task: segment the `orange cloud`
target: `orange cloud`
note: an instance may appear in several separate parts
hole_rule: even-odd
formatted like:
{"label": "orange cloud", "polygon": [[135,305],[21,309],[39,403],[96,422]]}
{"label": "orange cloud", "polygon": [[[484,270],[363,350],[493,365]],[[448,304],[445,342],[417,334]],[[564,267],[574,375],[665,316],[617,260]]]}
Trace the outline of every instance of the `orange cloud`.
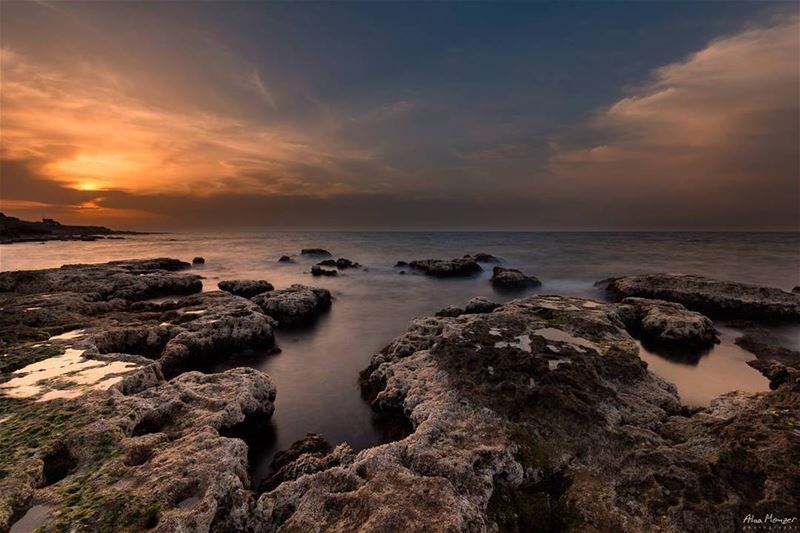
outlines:
{"label": "orange cloud", "polygon": [[657,213],[664,221],[699,220],[727,215],[744,217],[756,215],[759,223],[779,225],[797,212],[799,150],[798,113],[800,18],[793,18],[712,41],[707,47],[687,59],[655,70],[650,80],[597,115],[589,125],[603,141],[580,149],[556,146],[550,166],[552,187],[567,197],[575,190],[594,191],[596,201],[631,209],[631,217]]}
{"label": "orange cloud", "polygon": [[[365,188],[369,184],[350,182],[345,167],[352,164],[378,165],[371,153],[321,138],[315,138],[288,127],[269,127],[212,111],[168,110],[128,95],[120,73],[98,72],[70,72],[44,66],[7,48],[0,50],[3,76],[0,86],[2,93],[2,154],[4,158],[40,161],[39,173],[66,186],[80,190],[113,190],[144,194],[165,193],[201,196],[233,191],[275,195],[300,194],[323,196]],[[275,102],[257,73],[252,78],[257,90],[274,108]]]}

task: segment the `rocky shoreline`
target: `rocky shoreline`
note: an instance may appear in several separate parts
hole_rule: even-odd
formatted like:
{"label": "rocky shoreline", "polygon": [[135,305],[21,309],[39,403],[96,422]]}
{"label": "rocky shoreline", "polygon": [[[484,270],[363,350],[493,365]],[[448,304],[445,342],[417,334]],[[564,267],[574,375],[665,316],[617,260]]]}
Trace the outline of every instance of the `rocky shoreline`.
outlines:
{"label": "rocky shoreline", "polygon": [[67,241],[93,241],[101,239],[123,239],[122,235],[140,235],[148,233],[130,231],[114,230],[101,226],[64,225],[52,219],[44,219],[40,221],[26,221],[0,213],[0,244],[8,244],[28,242]]}
{"label": "rocky shoreline", "polygon": [[[222,280],[218,291],[202,292],[202,281],[187,262],[163,258],[0,274],[0,419],[0,532],[35,514],[44,530],[137,531],[594,531],[737,531],[745,514],[791,516],[800,506],[800,354],[778,347],[759,321],[796,320],[800,294],[668,275],[616,279],[606,283],[616,303],[549,295],[525,296],[501,305],[480,297],[413,321],[407,331],[374,356],[359,378],[365,401],[398,428],[394,441],[355,453],[345,442],[334,446],[311,434],[274,458],[274,473],[258,487],[249,476],[248,444],[272,415],[280,391],[265,373],[246,368],[203,374],[210,363],[242,349],[276,348],[274,330],[310,323],[334,303],[327,289],[295,285],[277,290],[267,280]],[[681,349],[705,348],[718,340],[712,321],[701,312],[751,319],[739,343],[758,357],[751,364],[771,380],[773,391],[754,394],[735,392],[724,395],[702,410],[682,406],[674,386],[653,374],[639,357],[636,340]],[[493,256],[481,254],[447,261],[429,260],[410,266],[433,276],[471,275]],[[538,285],[537,278],[498,266],[494,273],[512,285]],[[308,248],[303,255],[320,257],[325,250]]]}

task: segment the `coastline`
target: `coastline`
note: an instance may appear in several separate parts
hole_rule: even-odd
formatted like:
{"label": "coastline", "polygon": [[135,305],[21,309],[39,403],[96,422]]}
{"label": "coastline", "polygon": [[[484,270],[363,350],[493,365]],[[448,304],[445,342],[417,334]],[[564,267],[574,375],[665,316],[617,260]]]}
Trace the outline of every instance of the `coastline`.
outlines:
{"label": "coastline", "polygon": [[[102,524],[111,508],[123,527],[167,531],[180,527],[196,530],[305,528],[321,523],[334,530],[354,526],[353,517],[412,528],[485,530],[608,524],[607,530],[648,528],[724,530],[735,526],[740,512],[785,514],[791,505],[797,464],[786,463],[799,450],[791,428],[797,425],[798,354],[770,351],[770,338],[758,337],[760,319],[798,320],[800,294],[681,277],[677,283],[690,302],[702,295],[708,312],[720,300],[743,310],[745,319],[757,302],[759,311],[745,327],[760,342],[755,367],[773,381],[774,390],[760,394],[729,393],[701,409],[683,407],[673,386],[652,374],[638,357],[635,338],[682,347],[715,342],[708,318],[676,302],[682,291],[658,289],[673,302],[642,298],[640,293],[677,282],[669,276],[614,280],[615,303],[542,294],[524,297],[499,305],[482,298],[412,322],[410,329],[374,356],[359,378],[364,397],[383,422],[388,442],[356,452],[345,443],[333,446],[317,436],[307,436],[276,458],[270,476],[255,487],[247,453],[262,437],[282,391],[261,371],[236,368],[217,373],[197,373],[198,365],[241,349],[276,346],[274,333],[291,324],[286,319],[316,320],[333,302],[326,290],[294,286],[279,290],[264,282],[232,281],[229,291],[265,291],[247,298],[222,291],[202,292],[201,271],[172,258],[0,274],[5,351],[15,356],[4,360],[2,441],[12,452],[5,463],[0,517],[6,528],[43,501],[50,509],[44,520],[53,526],[68,519],[86,524]],[[475,276],[463,259],[422,263],[434,280],[441,272]],[[708,484],[711,471],[721,480],[714,490],[737,496],[737,504],[719,502]],[[62,370],[44,380],[29,378],[55,358]],[[755,502],[751,497],[765,478],[775,488]],[[77,487],[91,499],[66,497],[65,487]],[[56,415],[60,422],[44,429],[38,420]],[[734,474],[745,467],[756,481],[742,481]],[[24,449],[33,432],[39,435],[33,453]],[[182,294],[158,303],[151,298]]]}

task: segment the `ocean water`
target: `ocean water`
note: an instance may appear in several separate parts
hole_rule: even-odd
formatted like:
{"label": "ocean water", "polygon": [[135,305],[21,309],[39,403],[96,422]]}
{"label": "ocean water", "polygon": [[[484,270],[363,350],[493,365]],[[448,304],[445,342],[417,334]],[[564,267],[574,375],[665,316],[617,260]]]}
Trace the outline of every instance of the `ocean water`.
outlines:
{"label": "ocean water", "polygon": [[[405,329],[411,317],[431,314],[448,304],[462,305],[471,297],[484,296],[501,303],[512,296],[495,292],[489,283],[491,265],[479,276],[463,279],[434,279],[419,275],[400,275],[394,265],[397,260],[459,257],[468,253],[486,252],[501,257],[507,265],[538,277],[544,285],[527,293],[574,295],[603,300],[604,296],[592,284],[607,277],[649,272],[687,273],[789,289],[800,284],[800,233],[532,233],[510,232],[301,232],[264,230],[259,232],[166,234],[133,236],[120,240],[13,244],[0,247],[0,270],[40,269],[75,263],[102,262],[109,260],[167,256],[190,261],[195,256],[203,256],[207,262],[194,270],[204,277],[204,290],[214,290],[219,279],[264,278],[280,289],[296,282],[331,289],[335,299],[332,309],[309,328],[277,332],[278,354],[259,353],[234,354],[211,370],[243,365],[257,367],[270,375],[278,388],[275,415],[255,448],[254,475],[257,481],[266,474],[272,455],[310,432],[320,433],[332,443],[347,442],[356,449],[372,446],[385,438],[370,409],[360,396],[357,374],[366,367],[371,357]],[[719,394],[733,390],[766,391],[768,382],[745,362],[753,357],[733,344],[738,332],[719,324],[723,343],[703,354],[683,359],[641,350],[652,371],[675,383],[684,403],[703,406]],[[280,255],[295,255],[307,247],[320,247],[365,265],[365,270],[346,270],[337,277],[313,277],[308,273],[314,261],[297,257],[297,264],[277,264]],[[800,329],[794,327],[780,331],[788,346],[800,350]]]}

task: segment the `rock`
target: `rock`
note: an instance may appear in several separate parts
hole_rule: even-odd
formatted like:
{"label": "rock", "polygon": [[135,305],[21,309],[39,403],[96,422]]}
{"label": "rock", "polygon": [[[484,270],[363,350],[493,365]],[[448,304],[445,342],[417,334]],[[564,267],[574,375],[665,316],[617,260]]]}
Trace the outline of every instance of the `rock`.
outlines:
{"label": "rock", "polygon": [[[0,292],[0,306],[20,311],[0,314],[0,343],[22,377],[35,371],[26,366],[52,357],[53,363],[38,366],[65,371],[42,374],[35,386],[42,390],[8,398],[10,380],[4,380],[1,396],[3,452],[0,456],[0,531],[4,531],[36,501],[45,501],[53,510],[43,518],[44,531],[93,531],[110,527],[134,531],[239,531],[253,526],[247,520],[253,503],[244,430],[271,417],[276,388],[265,374],[243,367],[216,374],[178,373],[211,358],[273,342],[271,322],[253,302],[224,292],[210,292],[161,303],[139,301],[142,277],[146,287],[167,287],[148,280],[152,275],[171,280],[176,274],[156,267],[185,268],[180,262],[157,260],[67,267],[5,276],[4,282],[21,292]],[[27,335],[48,341],[32,345]],[[165,383],[164,376],[178,376]]]}
{"label": "rock", "polygon": [[405,275],[408,273],[404,270],[402,270],[397,273],[401,275]]}
{"label": "rock", "polygon": [[277,320],[281,326],[293,326],[308,323],[331,306],[331,295],[328,290],[320,288],[313,288],[295,284],[286,289],[278,290],[252,297],[252,301],[259,305],[263,312]]}
{"label": "rock", "polygon": [[460,307],[452,305],[448,305],[437,312],[435,316],[440,317],[456,317],[461,315],[465,313],[464,309]]}
{"label": "rock", "polygon": [[472,258],[476,261],[480,263],[498,263],[502,261],[499,258],[487,253],[478,253],[474,255],[465,255],[464,258]]}
{"label": "rock", "polygon": [[341,270],[352,268],[359,268],[362,266],[358,263],[345,258],[340,258],[335,260],[329,259],[324,260],[317,263],[318,266],[335,267]]}
{"label": "rock", "polygon": [[409,266],[408,262],[404,261],[397,261],[395,265],[393,266],[396,268],[408,267]]}
{"label": "rock", "polygon": [[339,273],[335,270],[325,269],[318,265],[314,265],[311,269],[311,274],[314,276],[335,276]]}
{"label": "rock", "polygon": [[421,271],[428,275],[436,277],[463,277],[470,276],[483,271],[479,264],[472,258],[458,258],[450,260],[440,260],[436,259],[418,260],[412,261],[409,265],[410,267]]}
{"label": "rock", "polygon": [[179,274],[175,271],[191,268],[189,264],[175,259],[160,258],[141,260],[115,261],[101,264],[81,265],[65,265],[59,268],[29,271],[12,271],[0,273],[0,292],[31,293],[60,293],[69,292],[86,294],[90,299],[108,301],[119,299],[133,301],[142,300],[159,296],[177,294],[190,294],[202,290],[202,283],[198,275],[190,274]]}
{"label": "rock", "polygon": [[736,339],[735,343],[755,355],[757,359],[748,362],[749,365],[758,370],[770,380],[770,386],[774,389],[794,378],[800,377],[800,351],[782,346],[780,341],[771,330],[757,327],[749,327],[742,336]]}
{"label": "rock", "polygon": [[672,274],[650,274],[609,279],[598,283],[599,286],[604,286],[611,296],[620,299],[631,296],[666,300],[683,304],[690,309],[702,312],[716,317],[739,318],[754,320],[800,320],[800,294],[786,292],[776,288],[761,287],[742,283],[716,280],[699,276]]}
{"label": "rock", "polygon": [[284,255],[279,258],[278,262],[283,263],[293,263],[295,262],[291,257]]}
{"label": "rock", "polygon": [[[132,353],[142,355],[156,360],[165,376],[172,377],[185,370],[201,366],[211,358],[235,351],[261,347],[269,348],[274,345],[273,323],[271,319],[263,314],[258,306],[248,300],[218,290],[180,299],[174,305],[174,309],[161,314],[161,320],[168,319],[167,325],[129,327],[102,327],[96,334],[92,329],[87,332],[86,342],[96,345],[100,353]],[[169,305],[162,308],[170,309]]]}
{"label": "rock", "polygon": [[709,347],[719,342],[716,333],[713,323],[710,319],[699,313],[687,310],[683,305],[671,302],[641,298],[625,298],[617,308],[617,312],[629,331],[647,343],[665,347],[676,347],[692,349],[700,349]]}
{"label": "rock", "polygon": [[750,395],[732,392],[688,418],[673,387],[649,372],[639,358],[637,345],[623,329],[615,306],[573,298],[534,296],[507,303],[491,313],[415,319],[408,331],[375,356],[360,378],[364,394],[377,412],[406,420],[410,428],[399,440],[358,452],[349,462],[284,481],[258,499],[253,518],[262,530],[373,531],[734,531],[746,514],[790,516],[800,503],[796,483],[800,476],[800,445],[792,433],[800,420],[797,383],[785,384],[773,392]]}
{"label": "rock", "polygon": [[493,270],[493,274],[490,280],[493,286],[500,289],[515,290],[530,287],[536,287],[541,285],[541,282],[536,278],[532,276],[527,276],[518,270],[496,266]]}
{"label": "rock", "polygon": [[193,258],[192,263],[194,265],[200,264],[204,264],[205,263],[205,259],[202,257],[198,256]]}
{"label": "rock", "polygon": [[249,298],[258,294],[274,290],[274,286],[265,280],[223,280],[218,283],[218,287],[222,290],[229,293],[246,298]]}
{"label": "rock", "polygon": [[351,268],[359,268],[362,266],[358,263],[345,258],[340,258],[336,260],[336,267],[341,270]]}
{"label": "rock", "polygon": [[796,286],[792,288],[792,293],[800,293],[800,286]]}
{"label": "rock", "polygon": [[500,304],[490,301],[483,297],[475,297],[468,301],[465,307],[465,314],[482,313],[488,313],[501,306]]}
{"label": "rock", "polygon": [[330,257],[332,254],[328,251],[324,249],[320,248],[308,248],[301,250],[301,255],[313,256],[324,257]]}
{"label": "rock", "polygon": [[303,475],[311,474],[332,468],[352,461],[353,453],[347,444],[342,444],[334,450],[330,444],[318,434],[308,433],[305,438],[292,444],[289,449],[276,454],[270,466],[274,472],[262,482],[259,488],[259,492],[268,492],[284,482],[296,479]]}

